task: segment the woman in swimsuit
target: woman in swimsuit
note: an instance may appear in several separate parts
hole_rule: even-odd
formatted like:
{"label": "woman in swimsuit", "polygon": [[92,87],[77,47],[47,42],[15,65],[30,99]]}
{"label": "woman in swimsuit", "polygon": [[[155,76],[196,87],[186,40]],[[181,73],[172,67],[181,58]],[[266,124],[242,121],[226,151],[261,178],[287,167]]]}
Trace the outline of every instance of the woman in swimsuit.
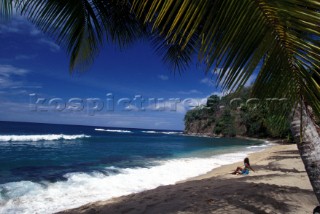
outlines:
{"label": "woman in swimsuit", "polygon": [[239,175],[237,174],[249,174],[249,169],[253,171],[256,171],[250,166],[249,159],[250,158],[245,158],[244,161],[244,168],[240,167],[236,167],[238,168],[231,174]]}

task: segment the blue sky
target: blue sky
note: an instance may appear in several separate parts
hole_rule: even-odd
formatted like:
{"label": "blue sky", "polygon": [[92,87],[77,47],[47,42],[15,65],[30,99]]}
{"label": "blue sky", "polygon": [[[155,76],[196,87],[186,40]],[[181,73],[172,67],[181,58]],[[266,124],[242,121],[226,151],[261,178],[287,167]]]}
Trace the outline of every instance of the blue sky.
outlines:
{"label": "blue sky", "polygon": [[[174,74],[161,60],[156,54],[148,42],[137,42],[128,48],[121,51],[115,47],[106,44],[90,69],[83,73],[75,73],[71,75],[68,70],[69,60],[64,50],[57,45],[24,19],[15,15],[9,23],[0,23],[0,43],[1,47],[0,56],[0,121],[18,121],[50,123],[88,125],[110,127],[122,127],[183,130],[184,126],[183,120],[185,112],[193,106],[198,105],[205,102],[205,98],[214,93],[220,94],[219,90],[214,86],[209,76],[194,64],[186,71],[181,74]],[[141,103],[141,98],[146,101]],[[110,105],[114,106],[112,111]]]}

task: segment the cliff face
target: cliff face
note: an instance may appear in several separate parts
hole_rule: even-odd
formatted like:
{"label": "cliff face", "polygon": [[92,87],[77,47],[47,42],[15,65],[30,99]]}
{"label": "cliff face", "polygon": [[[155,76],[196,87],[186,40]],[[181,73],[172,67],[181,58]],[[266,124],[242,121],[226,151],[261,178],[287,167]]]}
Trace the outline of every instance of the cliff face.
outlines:
{"label": "cliff face", "polygon": [[186,134],[193,135],[203,135],[214,136],[214,132],[213,131],[215,126],[213,125],[215,124],[210,124],[208,119],[198,119],[200,120],[195,120],[191,122],[186,124],[185,131]]}
{"label": "cliff face", "polygon": [[[192,135],[196,135],[217,136],[225,136],[232,137],[236,135],[241,136],[247,136],[247,129],[245,125],[241,124],[241,120],[239,114],[234,115],[235,120],[234,118],[233,124],[229,124],[229,128],[227,124],[223,124],[224,128],[221,129],[225,129],[220,131],[219,130],[219,124],[221,127],[221,123],[219,123],[219,119],[220,121],[222,116],[223,115],[221,111],[213,113],[212,112],[211,118],[215,118],[214,120],[207,117],[190,120],[189,121],[185,123],[185,131],[184,129],[185,134]],[[227,129],[231,132],[227,133],[226,131],[229,131]],[[233,134],[232,130],[234,130]]]}

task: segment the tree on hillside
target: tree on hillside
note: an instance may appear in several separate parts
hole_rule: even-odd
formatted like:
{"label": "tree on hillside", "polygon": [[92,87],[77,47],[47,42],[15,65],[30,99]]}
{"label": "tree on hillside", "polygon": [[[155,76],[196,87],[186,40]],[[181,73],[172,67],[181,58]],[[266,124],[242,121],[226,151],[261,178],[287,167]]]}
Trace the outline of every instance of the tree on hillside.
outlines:
{"label": "tree on hillside", "polygon": [[232,137],[236,136],[236,130],[234,122],[234,118],[231,113],[230,109],[224,109],[222,114],[217,123],[214,129],[214,133],[218,135],[220,135],[220,134],[224,136]]}
{"label": "tree on hillside", "polygon": [[213,70],[217,76],[218,81],[223,89],[232,91],[243,87],[256,69],[261,66],[258,76],[254,84],[253,95],[260,99],[273,98],[287,98],[286,106],[294,111],[292,130],[298,145],[299,150],[318,200],[320,201],[320,138],[310,110],[316,117],[320,118],[320,87],[319,83],[320,53],[320,14],[320,2],[316,0],[243,0],[239,1],[231,0],[122,0],[86,1],[70,0],[66,1],[54,0],[41,1],[21,0],[1,0],[0,9],[1,13],[5,15],[12,11],[11,2],[15,3],[17,9],[43,31],[52,37],[71,54],[71,69],[78,68],[83,68],[92,63],[104,40],[108,40],[123,45],[146,34],[153,39],[157,52],[163,56],[164,61],[171,64],[178,70],[186,68],[196,54],[200,62],[206,65],[208,72]]}
{"label": "tree on hillside", "polygon": [[220,97],[216,95],[211,95],[207,100],[206,107],[213,111],[214,111],[218,110],[220,103]]}

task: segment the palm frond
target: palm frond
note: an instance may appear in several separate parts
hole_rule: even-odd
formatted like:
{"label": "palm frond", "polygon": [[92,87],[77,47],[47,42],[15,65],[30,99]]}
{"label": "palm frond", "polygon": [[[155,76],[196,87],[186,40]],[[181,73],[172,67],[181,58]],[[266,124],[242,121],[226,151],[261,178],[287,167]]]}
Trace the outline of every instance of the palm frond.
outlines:
{"label": "palm frond", "polygon": [[224,89],[233,90],[243,87],[255,70],[262,64],[258,77],[255,83],[253,95],[262,99],[271,98],[287,98],[287,105],[291,107],[302,97],[308,102],[319,116],[320,112],[320,95],[319,84],[316,80],[320,75],[320,50],[319,46],[320,30],[320,2],[311,0],[285,0],[281,1],[273,0],[244,0],[240,1],[226,0],[186,0],[182,1],[166,0],[151,1],[133,0],[133,10],[144,22],[149,24],[173,44],[179,44],[182,50],[190,43],[199,48],[194,51],[199,54],[199,59],[207,65],[207,71],[214,69],[218,72],[218,81]]}
{"label": "palm frond", "polygon": [[162,36],[157,33],[153,33],[152,36],[151,41],[152,39],[152,44],[157,54],[162,58],[163,62],[169,66],[170,70],[174,71],[174,72],[178,71],[179,73],[188,69],[196,52],[197,47],[196,46],[196,40],[191,40],[183,49],[180,44],[172,43],[171,44],[170,39],[163,38]]}
{"label": "palm frond", "polygon": [[3,20],[7,20],[11,15],[13,11],[13,5],[12,0],[0,0],[0,19]]}
{"label": "palm frond", "polygon": [[117,44],[121,49],[131,44],[138,39],[147,35],[147,29],[142,23],[137,20],[135,15],[130,12],[131,6],[129,1],[125,0],[112,0],[104,1],[94,0],[94,5],[99,9],[98,13],[101,18],[104,28],[107,33],[108,38],[110,38],[112,43]]}
{"label": "palm frond", "polygon": [[101,18],[97,16],[97,9],[93,3],[88,1],[82,0],[79,1],[75,0],[66,1],[52,0],[49,1],[45,0],[40,0],[38,1],[17,1],[15,5],[18,11],[19,11],[35,24],[39,29],[54,39],[57,43],[65,48],[70,55],[70,70],[77,69],[82,70],[92,63],[103,41],[104,33],[102,27],[102,22]]}
{"label": "palm frond", "polygon": [[110,0],[106,1],[92,0],[70,0],[66,1],[54,0],[40,0],[36,1],[20,0],[1,0],[0,8],[1,14],[9,15],[12,10],[12,5],[24,16],[25,16],[39,28],[40,30],[53,39],[70,54],[70,71],[78,70],[81,71],[86,70],[93,62],[106,40],[116,44],[122,48],[130,44],[138,38],[144,35],[145,31],[134,15],[130,11],[130,3],[126,0]]}

